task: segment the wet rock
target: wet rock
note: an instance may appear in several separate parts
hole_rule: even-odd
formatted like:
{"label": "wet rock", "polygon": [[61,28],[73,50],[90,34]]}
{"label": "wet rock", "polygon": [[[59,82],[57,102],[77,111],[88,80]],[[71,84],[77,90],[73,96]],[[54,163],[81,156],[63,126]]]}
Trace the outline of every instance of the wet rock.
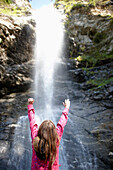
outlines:
{"label": "wet rock", "polygon": [[109,156],[112,156],[113,158],[113,152],[109,152]]}
{"label": "wet rock", "polygon": [[113,101],[103,101],[102,104],[107,108],[113,108]]}
{"label": "wet rock", "polygon": [[98,94],[100,95],[98,95],[93,96],[92,94],[92,98],[95,100],[102,100],[103,98],[103,94]]}
{"label": "wet rock", "polygon": [[87,90],[92,88],[96,86],[95,85],[88,83],[89,84],[85,83],[83,84],[81,84],[81,88],[84,90]]}
{"label": "wet rock", "polygon": [[9,143],[8,141],[0,141],[0,158],[2,158],[3,157],[4,159],[4,155],[8,153]]}
{"label": "wet rock", "polygon": [[86,81],[86,78],[84,72],[80,69],[76,69],[74,70],[70,70],[69,72],[72,77],[73,77],[76,82],[82,83],[82,82]]}
{"label": "wet rock", "polygon": [[113,94],[113,86],[112,86],[108,88],[108,90],[109,94]]}

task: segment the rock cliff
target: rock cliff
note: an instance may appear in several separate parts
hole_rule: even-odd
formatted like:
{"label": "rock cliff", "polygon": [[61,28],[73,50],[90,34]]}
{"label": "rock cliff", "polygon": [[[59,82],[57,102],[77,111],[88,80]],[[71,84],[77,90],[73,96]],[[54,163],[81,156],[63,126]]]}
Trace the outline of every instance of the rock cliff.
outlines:
{"label": "rock cliff", "polygon": [[84,7],[79,7],[81,8],[76,8],[72,10],[70,16],[69,14],[67,25],[66,23],[66,28],[69,39],[70,52],[70,56],[76,56],[81,55],[85,53],[90,53],[95,51],[93,50],[95,50],[102,53],[107,52],[105,53],[110,54],[113,50],[113,23],[111,18],[110,20],[109,13],[112,11],[108,12],[107,10],[102,9],[100,13],[98,9],[94,9],[91,7],[86,8]]}
{"label": "rock cliff", "polygon": [[[95,95],[95,90],[100,90],[100,93],[105,92],[102,94],[96,94],[95,100],[106,99],[111,98],[111,91],[109,94],[109,88],[113,86],[113,30],[113,2],[109,1],[93,1],[95,2],[100,2],[94,5],[88,3],[89,1],[84,2],[84,1],[63,1],[57,0],[55,6],[66,15],[64,20],[65,26],[66,47],[67,53],[65,53],[69,62],[68,65],[70,67],[72,76],[76,79],[74,80],[81,83],[81,87],[85,90],[93,89],[90,94],[90,90],[88,92],[93,98]],[[103,87],[106,90],[104,92]]]}
{"label": "rock cliff", "polygon": [[28,6],[28,8],[24,9],[24,16],[20,9],[20,13],[15,15],[14,16],[12,12],[10,17],[7,13],[5,14],[0,14],[0,89],[1,89],[0,93],[0,97],[1,97],[6,94],[8,94],[12,92],[23,91],[27,90],[30,86],[31,81],[32,83],[31,72],[32,64],[30,61],[33,57],[33,51],[35,43],[35,23],[31,16],[29,15],[28,14],[27,10],[31,10],[30,9],[28,1],[19,1],[15,0],[14,3],[4,8],[11,9],[13,9],[15,6],[11,6],[16,4],[16,6],[16,8],[19,2],[22,6]]}

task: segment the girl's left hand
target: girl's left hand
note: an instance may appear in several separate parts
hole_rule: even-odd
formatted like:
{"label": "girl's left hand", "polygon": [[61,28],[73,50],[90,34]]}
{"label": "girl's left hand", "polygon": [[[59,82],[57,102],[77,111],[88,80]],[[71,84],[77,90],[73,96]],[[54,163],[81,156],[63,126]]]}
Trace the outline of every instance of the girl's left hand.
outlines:
{"label": "girl's left hand", "polygon": [[34,103],[34,99],[33,98],[29,98],[28,100],[28,104],[33,104]]}

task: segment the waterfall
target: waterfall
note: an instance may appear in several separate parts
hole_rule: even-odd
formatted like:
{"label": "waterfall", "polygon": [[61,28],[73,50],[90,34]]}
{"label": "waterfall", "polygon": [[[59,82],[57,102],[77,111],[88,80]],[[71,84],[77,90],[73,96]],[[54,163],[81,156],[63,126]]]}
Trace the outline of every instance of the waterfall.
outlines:
{"label": "waterfall", "polygon": [[36,25],[36,39],[35,58],[35,64],[36,64],[34,72],[35,78],[34,77],[35,82],[34,83],[35,99],[36,103],[35,107],[38,112],[38,107],[42,107],[42,109],[46,109],[46,115],[43,115],[43,118],[46,119],[52,119],[51,110],[52,101],[53,95],[53,85],[54,69],[56,60],[60,57],[61,49],[62,49],[63,37],[63,27],[61,21],[61,14],[57,12],[57,10],[50,5],[49,6],[43,7],[35,12],[34,17],[35,15]]}

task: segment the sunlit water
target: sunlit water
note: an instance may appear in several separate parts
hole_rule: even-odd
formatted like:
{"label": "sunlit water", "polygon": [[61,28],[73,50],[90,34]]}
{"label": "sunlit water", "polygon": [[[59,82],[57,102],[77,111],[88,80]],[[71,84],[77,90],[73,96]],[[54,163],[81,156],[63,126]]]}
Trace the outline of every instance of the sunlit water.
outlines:
{"label": "sunlit water", "polygon": [[[36,101],[41,101],[41,106],[42,104],[44,108],[50,109],[52,103],[53,93],[53,82],[54,70],[54,66],[56,61],[60,56],[61,51],[62,47],[63,39],[63,26],[61,23],[61,15],[51,6],[47,6],[49,7],[44,7],[37,11],[34,15],[36,22],[36,43],[35,56],[35,60],[36,66],[34,72],[35,78],[35,83],[34,87],[35,91],[35,97]],[[47,113],[45,116],[47,115],[48,117]]]}

